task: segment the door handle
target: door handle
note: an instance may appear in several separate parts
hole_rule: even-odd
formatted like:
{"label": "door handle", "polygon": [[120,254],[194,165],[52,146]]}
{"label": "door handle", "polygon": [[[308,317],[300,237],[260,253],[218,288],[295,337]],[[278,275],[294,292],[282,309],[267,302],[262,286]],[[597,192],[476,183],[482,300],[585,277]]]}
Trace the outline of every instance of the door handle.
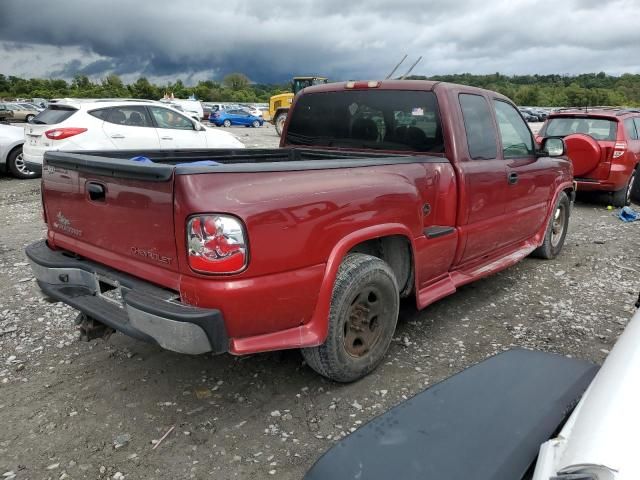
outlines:
{"label": "door handle", "polygon": [[124,135],[120,134],[113,134],[112,133],[111,138],[116,139],[124,139],[125,137]]}
{"label": "door handle", "polygon": [[89,197],[92,201],[96,201],[105,202],[105,188],[102,184],[95,182],[89,182],[86,187]]}
{"label": "door handle", "polygon": [[508,183],[512,185],[517,183],[518,181],[518,174],[515,172],[510,172],[508,175]]}
{"label": "door handle", "polygon": [[161,139],[164,140],[173,140],[173,138],[168,136],[162,136]]}

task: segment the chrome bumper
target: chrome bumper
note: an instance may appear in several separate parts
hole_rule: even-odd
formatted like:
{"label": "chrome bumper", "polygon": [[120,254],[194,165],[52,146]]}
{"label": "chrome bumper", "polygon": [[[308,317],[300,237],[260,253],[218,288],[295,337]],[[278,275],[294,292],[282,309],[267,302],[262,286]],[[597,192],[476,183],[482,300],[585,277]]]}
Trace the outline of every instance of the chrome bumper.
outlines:
{"label": "chrome bumper", "polygon": [[104,324],[129,336],[159,345],[168,350],[187,354],[220,353],[228,351],[228,339],[222,315],[219,310],[199,308],[179,303],[179,294],[89,260],[64,255],[62,251],[50,249],[44,240],[27,246],[26,253],[40,288],[48,296],[71,306]]}

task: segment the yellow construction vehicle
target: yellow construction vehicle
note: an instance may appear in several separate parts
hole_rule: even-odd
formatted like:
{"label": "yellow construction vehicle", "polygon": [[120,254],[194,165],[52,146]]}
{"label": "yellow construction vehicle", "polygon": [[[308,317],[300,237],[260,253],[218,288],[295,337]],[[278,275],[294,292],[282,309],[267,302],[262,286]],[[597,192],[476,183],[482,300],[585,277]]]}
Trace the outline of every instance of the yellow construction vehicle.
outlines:
{"label": "yellow construction vehicle", "polygon": [[269,102],[268,120],[275,125],[278,135],[281,135],[285,120],[293,99],[296,94],[305,87],[327,83],[328,79],[324,77],[308,76],[300,76],[298,77],[293,77],[292,86],[293,93],[290,92],[271,96]]}

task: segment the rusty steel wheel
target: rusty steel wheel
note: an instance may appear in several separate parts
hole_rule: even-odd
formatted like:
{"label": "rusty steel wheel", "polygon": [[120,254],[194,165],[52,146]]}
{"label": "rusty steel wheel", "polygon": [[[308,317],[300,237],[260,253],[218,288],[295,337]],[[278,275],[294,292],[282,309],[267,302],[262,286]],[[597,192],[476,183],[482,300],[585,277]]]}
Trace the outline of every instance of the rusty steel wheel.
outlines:
{"label": "rusty steel wheel", "polygon": [[394,333],[399,311],[399,291],[394,273],[387,263],[376,257],[358,253],[347,255],[340,266],[334,285],[331,303],[327,338],[323,344],[317,347],[302,349],[302,353],[308,365],[322,375],[339,382],[350,382],[358,379],[373,371],[385,356]]}
{"label": "rusty steel wheel", "polygon": [[351,303],[350,310],[344,321],[344,345],[346,352],[355,357],[360,357],[367,354],[377,343],[380,339],[382,331],[380,324],[380,315],[382,314],[381,295],[378,289],[374,286],[371,286],[358,293]]}

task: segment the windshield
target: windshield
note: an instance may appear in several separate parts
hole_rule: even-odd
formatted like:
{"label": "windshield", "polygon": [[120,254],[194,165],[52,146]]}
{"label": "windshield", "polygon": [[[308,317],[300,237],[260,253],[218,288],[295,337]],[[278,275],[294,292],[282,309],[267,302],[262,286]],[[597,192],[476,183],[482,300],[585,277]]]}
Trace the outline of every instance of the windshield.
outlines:
{"label": "windshield", "polygon": [[287,143],[294,145],[340,147],[340,148],[369,149],[439,153],[444,152],[444,144],[435,95],[431,92],[421,91],[390,91],[372,90],[315,93],[304,95],[298,100],[292,113],[287,133]]}
{"label": "windshield", "polygon": [[581,116],[582,117],[558,117],[550,119],[543,135],[547,137],[562,137],[577,133],[589,135],[597,140],[604,140],[615,141],[617,133],[617,121],[607,119]]}

